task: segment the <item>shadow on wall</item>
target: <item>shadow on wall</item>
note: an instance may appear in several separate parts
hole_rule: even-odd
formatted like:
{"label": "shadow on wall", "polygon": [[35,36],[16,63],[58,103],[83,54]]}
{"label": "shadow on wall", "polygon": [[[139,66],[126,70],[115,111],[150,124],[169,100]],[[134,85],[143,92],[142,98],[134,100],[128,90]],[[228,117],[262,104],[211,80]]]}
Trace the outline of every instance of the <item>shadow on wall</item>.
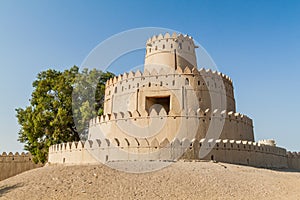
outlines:
{"label": "shadow on wall", "polygon": [[10,191],[19,187],[21,187],[24,185],[19,183],[17,184],[16,184],[9,186],[4,186],[0,187],[0,197],[3,197],[5,194],[10,192]]}

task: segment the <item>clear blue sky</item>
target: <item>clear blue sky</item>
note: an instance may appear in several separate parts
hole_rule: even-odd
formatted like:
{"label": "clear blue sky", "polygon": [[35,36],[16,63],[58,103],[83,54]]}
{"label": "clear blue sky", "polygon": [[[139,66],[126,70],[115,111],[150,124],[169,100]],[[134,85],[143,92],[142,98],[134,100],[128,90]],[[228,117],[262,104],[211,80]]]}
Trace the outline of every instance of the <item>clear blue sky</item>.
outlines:
{"label": "clear blue sky", "polygon": [[300,80],[299,76],[300,68],[300,1],[237,1],[233,0],[227,1],[134,1],[29,1],[11,1],[1,0],[0,5],[0,103],[0,151],[22,151],[22,145],[17,142],[19,126],[15,117],[15,108],[28,106],[32,90],[32,84],[38,72],[50,68],[63,70],[75,65],[80,65],[89,52],[99,43],[112,35],[128,29],[149,26],[170,28],[192,35],[210,54],[218,66],[219,70],[233,78],[238,111],[252,117],[254,121],[256,140],[267,138],[275,138],[279,146],[283,146],[290,150],[300,150],[300,122],[299,118],[300,110]]}

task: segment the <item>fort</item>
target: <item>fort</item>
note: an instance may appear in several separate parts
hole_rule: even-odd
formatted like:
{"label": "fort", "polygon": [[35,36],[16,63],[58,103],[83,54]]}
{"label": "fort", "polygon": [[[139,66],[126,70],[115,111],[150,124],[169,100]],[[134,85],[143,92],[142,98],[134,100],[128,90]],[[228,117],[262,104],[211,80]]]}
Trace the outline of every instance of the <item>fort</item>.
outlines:
{"label": "fort", "polygon": [[195,50],[196,46],[191,36],[173,33],[172,35],[168,34],[155,36],[146,41],[145,63],[143,72],[139,71],[126,73],[117,76],[107,81],[105,90],[104,111],[102,116],[92,119],[89,124],[88,140],[54,145],[49,148],[48,163],[75,164],[106,163],[118,161],[175,161],[179,159],[190,160],[211,160],[229,163],[246,165],[258,167],[300,169],[300,153],[292,153],[281,147],[277,147],[274,140],[264,140],[256,142],[254,136],[252,119],[243,114],[237,112],[232,80],[228,76],[216,71],[202,69],[198,70]]}

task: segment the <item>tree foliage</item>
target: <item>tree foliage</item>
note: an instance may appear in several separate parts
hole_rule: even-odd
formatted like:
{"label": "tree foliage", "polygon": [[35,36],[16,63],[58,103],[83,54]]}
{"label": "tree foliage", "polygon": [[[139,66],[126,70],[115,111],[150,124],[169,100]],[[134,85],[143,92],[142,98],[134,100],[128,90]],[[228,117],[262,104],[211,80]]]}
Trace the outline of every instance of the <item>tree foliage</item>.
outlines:
{"label": "tree foliage", "polygon": [[19,133],[19,141],[24,144],[24,149],[30,152],[34,157],[34,161],[44,163],[47,159],[48,149],[50,145],[71,141],[77,141],[85,137],[88,127],[88,123],[90,119],[98,114],[103,108],[103,104],[105,85],[106,80],[114,76],[112,73],[99,71],[95,69],[91,70],[85,69],[80,73],[78,67],[75,66],[70,69],[62,72],[50,69],[39,73],[33,84],[34,89],[31,96],[30,105],[24,108],[16,108],[16,116],[21,127]]}

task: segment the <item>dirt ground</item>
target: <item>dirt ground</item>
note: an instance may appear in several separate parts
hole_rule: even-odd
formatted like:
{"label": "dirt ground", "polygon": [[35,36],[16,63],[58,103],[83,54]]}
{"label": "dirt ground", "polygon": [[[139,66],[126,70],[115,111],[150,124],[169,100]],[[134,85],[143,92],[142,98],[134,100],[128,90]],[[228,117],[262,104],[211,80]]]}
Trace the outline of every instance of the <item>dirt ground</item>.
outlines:
{"label": "dirt ground", "polygon": [[38,200],[47,199],[300,199],[300,172],[273,170],[256,168],[222,163],[204,162],[189,162],[179,161],[159,171],[137,174],[127,173],[115,170],[104,165],[90,165],[74,166],[48,165],[44,167],[28,171],[0,182],[0,199],[40,199]]}

